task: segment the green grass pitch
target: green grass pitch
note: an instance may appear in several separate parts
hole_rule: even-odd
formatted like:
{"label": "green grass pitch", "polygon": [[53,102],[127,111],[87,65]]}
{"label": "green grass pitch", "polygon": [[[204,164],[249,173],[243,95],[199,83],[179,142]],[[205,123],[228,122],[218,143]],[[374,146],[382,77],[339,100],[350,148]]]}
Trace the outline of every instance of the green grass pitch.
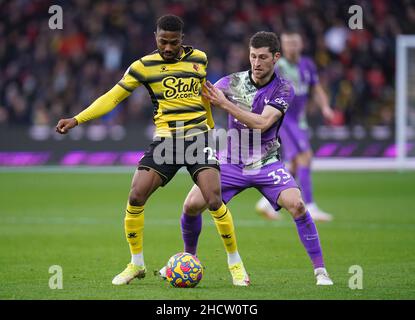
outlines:
{"label": "green grass pitch", "polygon": [[[123,230],[123,218],[133,170],[129,173],[116,173],[0,172],[0,299],[268,299],[415,299],[415,213],[414,208],[415,172],[400,173],[318,172],[314,174],[315,196],[323,209],[334,213],[336,219],[330,223],[317,223],[327,268],[335,283],[333,287],[316,287],[311,264],[298,238],[294,224],[285,211],[282,221],[265,221],[254,212],[254,205],[259,196],[256,190],[248,190],[234,198],[230,204],[236,227],[239,249],[253,284],[249,288],[232,287],[223,246],[209,215],[205,213],[199,248],[199,258],[206,267],[204,278],[195,289],[175,289],[152,274],[172,255],[182,250],[179,220],[183,201],[192,184],[188,174],[178,174],[170,184],[154,193],[146,205],[144,240],[145,261],[149,272],[144,280],[135,280],[128,286],[115,287],[111,283],[112,278],[125,267],[130,258]],[[349,281],[353,274],[348,272],[352,265],[361,265],[363,272],[363,290],[350,290]],[[51,265],[60,265],[63,271],[63,289],[49,289],[49,279],[54,275],[48,272]]]}

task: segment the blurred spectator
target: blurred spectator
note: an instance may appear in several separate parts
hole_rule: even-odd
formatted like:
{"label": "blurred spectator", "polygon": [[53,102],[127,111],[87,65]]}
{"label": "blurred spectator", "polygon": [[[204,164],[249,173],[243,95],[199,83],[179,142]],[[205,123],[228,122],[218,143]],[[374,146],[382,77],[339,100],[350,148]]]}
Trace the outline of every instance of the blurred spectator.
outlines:
{"label": "blurred spectator", "polygon": [[335,24],[328,29],[325,34],[325,44],[328,50],[335,54],[340,55],[345,49],[348,36],[350,30],[346,28],[344,24],[340,19],[336,19]]}
{"label": "blurred spectator", "polygon": [[[185,22],[185,42],[207,52],[209,57],[208,78],[213,83],[225,74],[249,68],[247,46],[250,36],[260,30],[270,30],[279,33],[286,28],[298,28],[304,35],[306,53],[315,59],[319,68],[322,83],[330,94],[331,104],[336,110],[338,124],[381,124],[393,122],[393,104],[395,63],[394,56],[396,35],[400,33],[415,33],[415,4],[408,0],[395,1],[379,0],[338,1],[326,0],[317,1],[305,0],[274,1],[268,0],[166,1],[162,0],[130,1],[103,1],[81,0],[64,1],[36,0],[0,1],[0,124],[54,125],[59,118],[76,114],[117,82],[131,63],[136,59],[155,50],[154,33],[156,18],[168,12],[182,16]],[[151,101],[144,90],[138,90],[130,98],[110,114],[98,121],[110,124],[148,123],[152,113]],[[63,30],[49,30],[48,25],[48,7],[57,3],[63,7]],[[355,4],[362,5],[364,19],[363,30],[348,30],[349,16],[348,7]]]}

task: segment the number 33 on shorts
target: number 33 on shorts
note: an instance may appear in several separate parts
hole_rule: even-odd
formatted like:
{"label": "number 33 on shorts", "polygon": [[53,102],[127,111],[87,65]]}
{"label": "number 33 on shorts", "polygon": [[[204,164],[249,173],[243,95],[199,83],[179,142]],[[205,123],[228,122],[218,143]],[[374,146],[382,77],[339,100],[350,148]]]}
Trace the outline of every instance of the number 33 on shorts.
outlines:
{"label": "number 33 on shorts", "polygon": [[285,169],[280,168],[276,170],[269,172],[268,175],[270,178],[271,176],[274,181],[274,185],[275,183],[276,185],[281,183],[284,185],[290,181],[292,177],[291,176]]}

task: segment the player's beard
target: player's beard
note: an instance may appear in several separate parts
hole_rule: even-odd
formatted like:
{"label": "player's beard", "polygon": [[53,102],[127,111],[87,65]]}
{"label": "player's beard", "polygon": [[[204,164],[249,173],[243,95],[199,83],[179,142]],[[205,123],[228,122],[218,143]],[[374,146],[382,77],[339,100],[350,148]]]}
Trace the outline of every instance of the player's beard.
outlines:
{"label": "player's beard", "polygon": [[273,69],[269,70],[268,72],[262,71],[258,74],[254,72],[253,73],[255,77],[255,78],[260,79],[264,79],[271,76],[273,71]]}
{"label": "player's beard", "polygon": [[179,51],[175,53],[171,52],[171,55],[166,56],[164,52],[161,52],[159,49],[159,53],[164,60],[169,62],[176,61],[178,60],[179,54],[180,51]]}

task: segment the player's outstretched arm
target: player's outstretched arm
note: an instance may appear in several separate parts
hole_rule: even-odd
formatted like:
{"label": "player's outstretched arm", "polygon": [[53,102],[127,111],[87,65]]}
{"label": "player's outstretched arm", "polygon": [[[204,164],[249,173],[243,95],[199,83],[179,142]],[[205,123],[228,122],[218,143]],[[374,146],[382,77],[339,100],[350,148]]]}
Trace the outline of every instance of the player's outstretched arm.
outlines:
{"label": "player's outstretched arm", "polygon": [[227,99],[223,92],[214,86],[208,81],[207,81],[204,87],[202,94],[214,105],[223,109],[245,125],[252,129],[260,129],[262,133],[270,128],[282,115],[281,111],[271,106],[266,106],[261,114],[256,114],[242,109],[237,106]]}
{"label": "player's outstretched arm", "polygon": [[71,129],[77,125],[100,117],[114,109],[120,102],[130,95],[130,92],[126,90],[117,84],[113,88],[103,95],[94,101],[90,106],[74,117],[66,119],[61,119],[56,126],[56,130],[58,133],[65,134]]}
{"label": "player's outstretched arm", "polygon": [[318,83],[313,86],[313,97],[320,109],[325,119],[329,121],[333,120],[334,116],[334,112],[333,111],[330,107],[329,105],[329,101],[328,97],[321,84],[319,83]]}

